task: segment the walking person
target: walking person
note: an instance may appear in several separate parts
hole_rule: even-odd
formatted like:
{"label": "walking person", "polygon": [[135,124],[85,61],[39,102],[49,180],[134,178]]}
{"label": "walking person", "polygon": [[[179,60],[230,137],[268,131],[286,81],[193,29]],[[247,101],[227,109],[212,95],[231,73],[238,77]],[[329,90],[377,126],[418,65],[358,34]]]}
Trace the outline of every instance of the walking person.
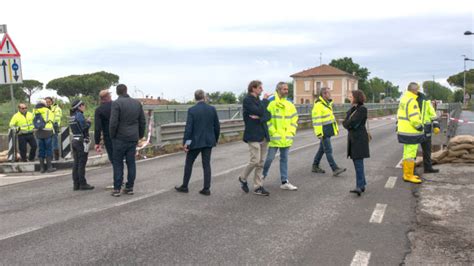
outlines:
{"label": "walking person", "polygon": [[62,110],[59,106],[53,99],[52,97],[47,97],[45,98],[46,104],[50,109],[54,115],[53,124],[54,133],[52,137],[53,152],[54,156],[54,160],[58,161],[60,156],[59,139],[60,128],[62,115]]}
{"label": "walking person", "polygon": [[333,172],[333,176],[337,176],[346,171],[346,168],[340,168],[334,160],[331,142],[331,137],[338,135],[339,131],[337,122],[333,112],[333,100],[332,102],[330,91],[328,87],[323,87],[320,92],[320,96],[315,102],[312,112],[312,121],[315,134],[320,140],[320,146],[314,158],[312,168],[312,172],[319,173],[326,173],[320,166],[320,163],[324,153]]}
{"label": "walking person", "polygon": [[119,197],[123,181],[124,169],[123,160],[125,159],[127,166],[127,183],[122,193],[129,195],[133,195],[136,175],[136,166],[135,157],[138,140],[144,137],[146,123],[143,108],[140,102],[130,97],[127,93],[127,87],[123,84],[119,84],[116,88],[118,99],[112,103],[109,129],[109,133],[112,140],[113,148],[113,163],[114,189],[111,195],[115,197]]}
{"label": "walking person", "polygon": [[102,90],[99,94],[100,102],[100,106],[96,108],[94,116],[94,131],[95,149],[98,153],[102,154],[101,141],[102,140],[107,152],[108,158],[112,164],[113,148],[112,142],[109,131],[112,102],[111,95],[108,90]]}
{"label": "walking person", "polygon": [[288,85],[284,82],[279,82],[276,87],[276,92],[273,101],[270,102],[267,109],[271,115],[271,119],[267,122],[270,138],[269,147],[266,159],[264,164],[263,175],[266,179],[271,165],[276,155],[277,151],[280,151],[280,169],[281,189],[293,191],[297,190],[297,187],[291,184],[288,179],[288,158],[289,150],[292,145],[298,126],[298,116],[296,108],[293,103],[287,100],[288,92]]}
{"label": "walking person", "polygon": [[368,113],[367,109],[364,105],[366,97],[362,90],[354,90],[349,96],[352,106],[347,112],[343,124],[344,128],[348,130],[347,157],[352,158],[356,174],[356,185],[355,189],[349,191],[352,193],[356,193],[359,197],[365,191],[366,185],[364,166],[364,159],[365,159],[370,157],[369,146],[369,135],[366,126],[366,122],[368,117]]}
{"label": "walking person", "polygon": [[54,133],[53,124],[54,115],[50,109],[46,106],[46,102],[44,100],[40,100],[35,107],[33,124],[36,131],[36,136],[39,148],[38,156],[40,163],[40,172],[42,173],[49,172],[53,172],[57,170],[52,167],[53,148],[52,141],[52,137]]}
{"label": "walking person", "polygon": [[20,155],[22,162],[27,162],[27,145],[31,146],[28,158],[28,161],[34,161],[36,155],[37,145],[36,140],[33,134],[34,127],[33,122],[33,114],[28,111],[26,104],[20,103],[18,106],[18,111],[11,119],[9,125],[10,128],[14,128],[18,137]]}
{"label": "walking person", "polygon": [[74,162],[72,170],[73,188],[74,191],[81,190],[91,190],[95,187],[88,184],[85,176],[86,166],[88,158],[89,145],[90,145],[89,131],[91,124],[90,120],[84,117],[85,105],[81,100],[74,100],[71,105],[70,113],[69,126],[72,132],[72,143],[71,143]]}
{"label": "walking person", "polygon": [[192,107],[188,109],[186,125],[183,140],[183,148],[186,153],[186,157],[184,173],[182,185],[175,187],[176,191],[184,193],[188,193],[188,187],[192,172],[192,168],[195,160],[199,154],[201,154],[204,177],[204,184],[203,189],[198,193],[208,196],[212,193],[210,192],[211,182],[211,166],[210,164],[212,148],[218,143],[220,132],[220,125],[216,109],[205,102],[205,93],[202,89],[195,92],[195,99],[197,103]]}
{"label": "walking person", "polygon": [[271,115],[267,108],[269,103],[267,94],[266,93],[262,101],[259,98],[263,90],[262,82],[254,79],[248,86],[248,93],[243,102],[243,119],[245,124],[245,128],[243,137],[243,141],[248,144],[250,155],[250,161],[238,179],[242,189],[246,193],[250,192],[247,181],[249,175],[254,171],[253,187],[254,185],[254,193],[260,195],[270,195],[263,187],[263,166],[264,160],[268,147],[268,143],[270,140],[267,123]]}
{"label": "walking person", "polygon": [[433,168],[431,159],[432,145],[432,134],[439,134],[440,130],[439,122],[437,120],[437,115],[435,110],[431,102],[423,93],[419,92],[417,100],[418,104],[421,109],[421,118],[423,125],[425,137],[421,145],[423,156],[423,161],[424,173],[438,173],[439,169]]}
{"label": "walking person", "polygon": [[417,101],[419,88],[418,84],[412,81],[408,86],[407,91],[401,99],[397,113],[397,132],[398,142],[403,144],[403,179],[405,182],[409,182],[417,184],[422,183],[421,177],[414,175],[416,154],[418,149],[418,145],[424,141],[423,123],[421,118],[420,109]]}

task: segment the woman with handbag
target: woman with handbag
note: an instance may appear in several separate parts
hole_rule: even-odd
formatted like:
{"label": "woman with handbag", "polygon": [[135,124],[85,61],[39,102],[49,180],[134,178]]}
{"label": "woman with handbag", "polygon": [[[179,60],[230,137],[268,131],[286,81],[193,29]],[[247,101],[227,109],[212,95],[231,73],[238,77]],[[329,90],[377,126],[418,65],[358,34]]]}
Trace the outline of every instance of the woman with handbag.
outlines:
{"label": "woman with handbag", "polygon": [[369,142],[371,138],[370,134],[367,130],[366,125],[368,112],[366,107],[364,105],[366,98],[365,94],[359,90],[350,92],[349,99],[351,100],[352,106],[347,112],[346,117],[343,122],[343,126],[348,130],[347,156],[353,160],[356,174],[356,188],[349,191],[360,196],[365,191],[366,185],[364,166],[364,159],[370,157],[369,148]]}

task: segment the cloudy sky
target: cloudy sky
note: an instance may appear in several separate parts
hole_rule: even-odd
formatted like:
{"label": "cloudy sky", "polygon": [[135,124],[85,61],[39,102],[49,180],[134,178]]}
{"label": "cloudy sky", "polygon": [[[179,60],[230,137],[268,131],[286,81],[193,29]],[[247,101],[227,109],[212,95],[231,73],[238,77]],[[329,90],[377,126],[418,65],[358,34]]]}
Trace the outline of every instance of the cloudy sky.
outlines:
{"label": "cloudy sky", "polygon": [[278,1],[259,1],[253,0],[225,1],[204,0],[196,1],[100,1],[84,0],[79,1],[21,0],[22,11],[1,12],[0,24],[7,24],[9,33],[22,55],[23,79],[36,79],[46,84],[49,80],[67,75],[89,73],[103,70],[118,74],[121,82],[127,84],[132,95],[141,97],[142,93],[181,101],[191,99],[193,91],[199,87],[207,91],[228,90],[240,93],[253,78],[262,80],[266,90],[271,91],[279,80],[290,81],[290,74],[319,65],[321,52],[323,64],[334,58],[347,57],[368,68],[371,74],[391,81],[404,88],[409,81],[431,80],[435,76],[436,80],[444,83],[447,77],[463,70],[462,54],[474,58],[474,36],[463,36],[466,30],[474,31],[474,5],[471,0],[431,1],[374,1],[370,0],[348,1]]}

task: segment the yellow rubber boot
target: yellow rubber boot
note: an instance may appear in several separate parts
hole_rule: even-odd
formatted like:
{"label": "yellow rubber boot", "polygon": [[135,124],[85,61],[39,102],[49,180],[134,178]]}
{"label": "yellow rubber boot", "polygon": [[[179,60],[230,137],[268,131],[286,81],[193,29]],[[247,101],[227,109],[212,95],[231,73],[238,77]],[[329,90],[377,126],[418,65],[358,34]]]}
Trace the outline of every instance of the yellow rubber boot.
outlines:
{"label": "yellow rubber boot", "polygon": [[414,161],[404,160],[403,163],[403,180],[406,182],[412,182],[410,183],[418,184],[422,183],[422,180],[418,179],[419,177],[414,175],[414,171],[415,163]]}

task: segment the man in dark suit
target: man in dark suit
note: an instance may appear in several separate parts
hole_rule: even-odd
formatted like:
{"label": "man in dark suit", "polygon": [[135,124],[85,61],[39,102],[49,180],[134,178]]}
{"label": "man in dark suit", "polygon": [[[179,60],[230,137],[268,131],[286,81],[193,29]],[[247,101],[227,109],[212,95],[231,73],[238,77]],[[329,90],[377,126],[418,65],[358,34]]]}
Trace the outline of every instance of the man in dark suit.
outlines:
{"label": "man in dark suit", "polygon": [[186,158],[183,182],[181,186],[176,186],[175,189],[179,192],[188,193],[188,186],[192,172],[193,164],[197,156],[201,153],[204,173],[204,187],[199,193],[203,195],[210,196],[211,174],[211,168],[210,164],[212,148],[217,145],[220,133],[220,125],[216,110],[213,106],[206,104],[205,99],[205,93],[202,89],[195,92],[195,99],[197,104],[188,109],[187,119],[183,141],[183,148],[186,153]]}
{"label": "man in dark suit", "polygon": [[125,158],[128,172],[126,185],[123,191],[124,194],[133,195],[133,190],[136,173],[135,157],[138,140],[144,137],[146,123],[143,108],[140,102],[130,97],[127,93],[127,87],[123,84],[119,84],[116,89],[118,99],[112,103],[112,107],[110,120],[109,131],[113,146],[113,161],[114,189],[111,196],[119,197],[123,181],[123,174],[124,170],[123,159]]}
{"label": "man in dark suit", "polygon": [[103,138],[103,142],[105,146],[109,160],[112,164],[112,156],[113,152],[112,143],[109,132],[109,125],[111,113],[112,101],[111,96],[108,90],[103,90],[99,92],[99,97],[101,102],[100,106],[96,108],[94,117],[95,129],[94,135],[95,141],[95,148],[98,153],[102,154],[101,141],[101,135]]}

